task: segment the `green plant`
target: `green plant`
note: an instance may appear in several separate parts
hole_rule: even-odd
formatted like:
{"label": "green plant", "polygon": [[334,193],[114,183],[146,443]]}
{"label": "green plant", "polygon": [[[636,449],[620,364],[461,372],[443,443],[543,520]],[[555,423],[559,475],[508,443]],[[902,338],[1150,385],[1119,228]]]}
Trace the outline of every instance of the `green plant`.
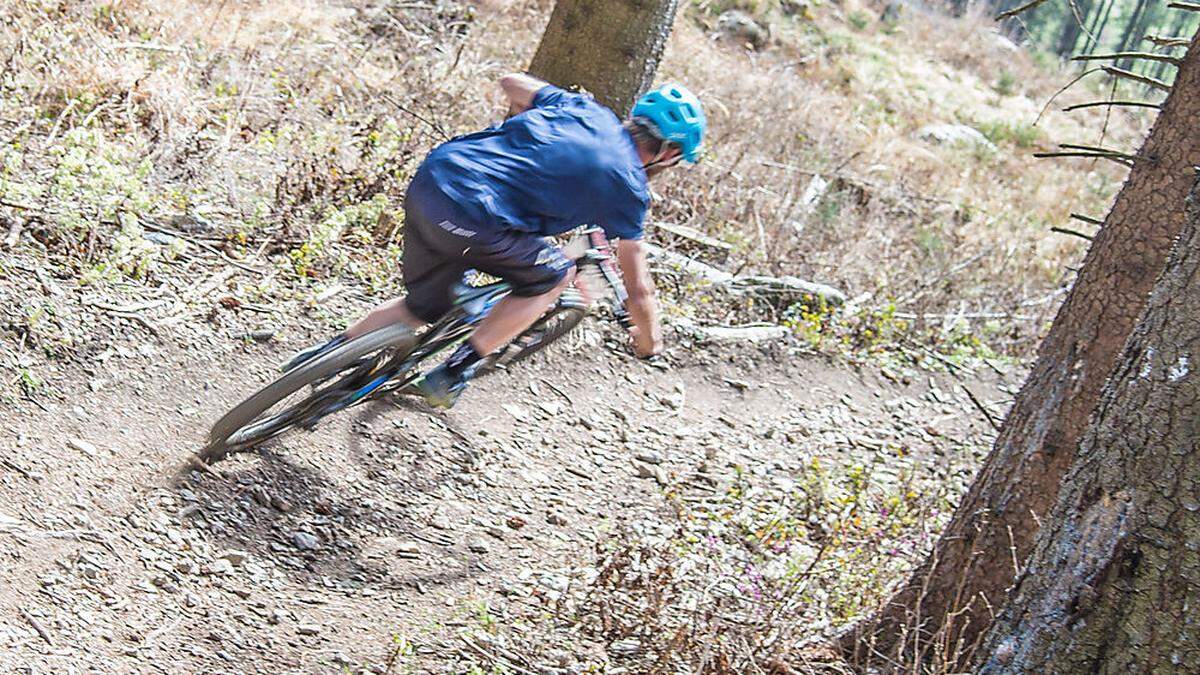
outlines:
{"label": "green plant", "polygon": [[1019,148],[1031,148],[1042,138],[1042,131],[1028,123],[1003,121],[990,121],[975,124],[979,131],[992,142],[998,145],[1011,143]]}
{"label": "green plant", "polygon": [[993,87],[997,93],[1003,96],[1010,96],[1016,92],[1016,86],[1019,81],[1016,75],[1007,70],[1002,70]]}

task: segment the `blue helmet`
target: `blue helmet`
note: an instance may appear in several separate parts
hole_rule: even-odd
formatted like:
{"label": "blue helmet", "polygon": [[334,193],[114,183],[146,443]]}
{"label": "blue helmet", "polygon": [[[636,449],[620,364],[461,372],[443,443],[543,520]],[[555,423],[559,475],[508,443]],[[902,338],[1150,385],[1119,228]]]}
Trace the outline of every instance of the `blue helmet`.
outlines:
{"label": "blue helmet", "polygon": [[706,119],[699,99],[683,85],[667,83],[642,95],[632,109],[631,118],[648,121],[653,132],[663,140],[679,145],[684,159],[692,163],[696,163],[707,125]]}

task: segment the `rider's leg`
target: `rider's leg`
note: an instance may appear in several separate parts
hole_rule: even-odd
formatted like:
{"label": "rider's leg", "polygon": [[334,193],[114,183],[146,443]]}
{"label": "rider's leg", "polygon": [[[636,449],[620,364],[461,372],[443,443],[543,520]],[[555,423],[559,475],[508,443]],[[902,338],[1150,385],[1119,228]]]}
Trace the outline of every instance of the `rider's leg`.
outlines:
{"label": "rider's leg", "polygon": [[473,375],[480,361],[506,344],[535,322],[551,306],[573,278],[573,264],[557,248],[532,233],[507,231],[495,233],[472,251],[465,252],[464,259],[475,268],[503,279],[512,286],[512,293],[495,306],[481,322],[469,340],[465,342],[442,364],[430,371],[418,385],[418,389],[430,404],[439,407],[451,407]]}
{"label": "rider's leg", "polygon": [[430,245],[428,232],[429,220],[421,210],[424,200],[410,189],[405,203],[406,215],[403,235],[405,244],[402,254],[403,281],[409,294],[378,305],[344,331],[325,343],[308,349],[298,354],[284,366],[285,372],[337,347],[351,339],[392,324],[401,323],[414,330],[435,321],[451,307],[450,288],[460,279],[465,268],[457,258],[452,247]]}
{"label": "rider's leg", "polygon": [[342,335],[347,339],[351,339],[389,325],[400,322],[415,330],[424,326],[426,322],[418,317],[408,308],[405,297],[400,297],[378,305],[348,328]]}
{"label": "rider's leg", "polygon": [[507,296],[491,310],[472,335],[469,340],[473,347],[481,354],[485,356],[501,348],[534,323],[558,298],[573,279],[575,271],[571,270],[558,284],[545,293],[530,297]]}

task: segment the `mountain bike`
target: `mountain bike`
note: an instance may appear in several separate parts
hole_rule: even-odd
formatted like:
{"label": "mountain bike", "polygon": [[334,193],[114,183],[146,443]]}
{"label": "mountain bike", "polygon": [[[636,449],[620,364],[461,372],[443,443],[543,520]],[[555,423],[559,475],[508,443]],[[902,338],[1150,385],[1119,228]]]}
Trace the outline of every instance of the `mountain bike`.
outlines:
{"label": "mountain bike", "polygon": [[[512,291],[508,283],[500,281],[475,287],[458,285],[454,306],[445,316],[416,336],[405,326],[396,324],[362,335],[293,368],[236,406],[214,424],[199,458],[211,464],[234,452],[245,450],[296,427],[312,430],[325,417],[367,401],[376,400],[392,394],[406,394],[435,361],[434,357],[456,347],[469,337],[491,309]],[[531,327],[480,364],[477,376],[503,369],[536,353],[574,329],[587,314],[588,304],[580,291],[570,287]],[[611,249],[599,228],[586,228],[565,249],[584,249],[575,259],[576,271],[590,279],[597,275],[608,289],[613,313],[620,326],[628,329],[632,324],[625,307],[627,295],[612,258]]]}

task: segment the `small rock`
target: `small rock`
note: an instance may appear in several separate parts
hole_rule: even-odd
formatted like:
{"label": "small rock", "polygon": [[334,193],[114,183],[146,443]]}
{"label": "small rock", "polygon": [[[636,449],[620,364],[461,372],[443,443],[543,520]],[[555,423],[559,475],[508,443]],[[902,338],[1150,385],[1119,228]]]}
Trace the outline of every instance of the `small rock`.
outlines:
{"label": "small rock", "polygon": [[490,551],[488,543],[484,540],[479,538],[475,538],[467,545],[470,551],[481,555],[485,555]]}
{"label": "small rock", "polygon": [[95,446],[85,440],[77,438],[71,438],[67,441],[69,447],[90,457],[96,456],[97,450]]}
{"label": "small rock", "polygon": [[292,542],[295,547],[301,550],[316,550],[320,545],[320,540],[313,534],[307,532],[297,531],[292,536]]}
{"label": "small rock", "polygon": [[297,634],[305,636],[317,636],[321,631],[321,626],[317,624],[301,624],[297,626]]}
{"label": "small rock", "polygon": [[760,24],[749,14],[740,10],[732,9],[723,13],[718,17],[717,24],[718,33],[725,38],[737,41],[742,44],[747,44],[756,50],[760,50],[767,45],[770,34],[768,29]]}
{"label": "small rock", "polygon": [[275,329],[259,329],[251,332],[250,336],[255,342],[264,343],[270,341],[275,337],[276,333]]}
{"label": "small rock", "polygon": [[662,464],[664,460],[663,455],[657,451],[653,450],[643,450],[635,455],[636,459],[647,464],[656,465]]}
{"label": "small rock", "polygon": [[288,513],[292,508],[290,503],[282,498],[272,495],[270,498],[270,505],[282,513]]}
{"label": "small rock", "polygon": [[724,382],[740,392],[745,392],[751,388],[751,384],[743,380],[725,378]]}
{"label": "small rock", "polygon": [[917,133],[917,137],[930,142],[949,145],[962,145],[978,147],[990,151],[996,151],[996,146],[980,131],[972,127],[961,124],[935,124],[922,127]]}
{"label": "small rock", "polygon": [[505,521],[508,527],[515,530],[523,528],[528,523],[525,519],[517,515],[512,515]]}
{"label": "small rock", "polygon": [[667,485],[667,474],[661,466],[650,465],[639,462],[635,462],[635,466],[639,477],[644,478],[652,478],[660,485]]}
{"label": "small rock", "polygon": [[396,554],[414,556],[420,554],[421,550],[419,546],[416,542],[408,541],[398,542],[395,548]]}
{"label": "small rock", "polygon": [[266,488],[260,485],[256,485],[251,490],[251,495],[255,502],[256,502],[263,506],[271,506],[271,497]]}
{"label": "small rock", "polygon": [[555,511],[549,513],[546,518],[547,522],[551,525],[562,526],[566,526],[568,523],[568,519],[559,512]]}
{"label": "small rock", "polygon": [[221,559],[228,561],[232,565],[236,567],[242,565],[249,555],[246,552],[237,550],[230,550],[221,555]]}

